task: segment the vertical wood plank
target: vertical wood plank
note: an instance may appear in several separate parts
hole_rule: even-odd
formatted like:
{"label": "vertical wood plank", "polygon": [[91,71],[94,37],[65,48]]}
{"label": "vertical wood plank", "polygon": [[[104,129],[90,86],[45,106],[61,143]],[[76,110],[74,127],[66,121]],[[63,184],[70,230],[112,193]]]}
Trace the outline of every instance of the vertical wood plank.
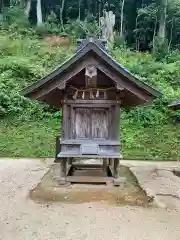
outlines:
{"label": "vertical wood plank", "polygon": [[113,177],[116,178],[120,177],[119,176],[119,159],[114,159],[113,173]]}
{"label": "vertical wood plank", "polygon": [[115,111],[114,116],[115,121],[114,125],[115,133],[114,138],[115,136],[115,140],[119,140],[119,132],[120,128],[119,130],[120,125],[119,127],[120,113],[120,108],[117,104],[115,107]]}
{"label": "vertical wood plank", "polygon": [[70,132],[69,137],[72,139],[76,138],[75,137],[75,125],[74,120],[75,122],[74,110],[73,106],[70,106],[70,111],[69,109],[70,113],[70,119],[71,123],[70,124]]}
{"label": "vertical wood plank", "polygon": [[74,125],[75,131],[75,138],[83,138],[90,139],[91,137],[91,116],[90,109],[86,108],[75,108],[75,127]]}
{"label": "vertical wood plank", "polygon": [[[119,116],[118,126],[120,127],[118,127],[119,131],[118,134],[118,138],[120,142],[120,145],[121,143],[121,109],[119,106],[119,114],[118,112]],[[121,145],[120,146],[120,149],[119,149],[121,153]]]}
{"label": "vertical wood plank", "polygon": [[62,134],[61,136],[62,140],[65,140],[69,138],[69,108],[67,104],[63,104],[63,110],[62,115],[63,113],[62,129]]}
{"label": "vertical wood plank", "polygon": [[114,125],[114,119],[115,115],[114,117],[114,113],[113,109],[114,111],[114,106],[110,106],[108,111],[109,115],[108,121],[110,121],[108,123],[109,127],[108,125],[109,134],[109,138],[107,139],[114,139],[114,130],[115,132]]}
{"label": "vertical wood plank", "polygon": [[62,119],[60,120],[61,122],[61,139],[64,140],[65,138],[65,117],[64,104],[62,107]]}
{"label": "vertical wood plank", "polygon": [[93,108],[91,113],[92,115],[92,138],[98,139],[99,138],[104,139],[108,139],[109,131],[109,130],[108,109],[106,108]]}

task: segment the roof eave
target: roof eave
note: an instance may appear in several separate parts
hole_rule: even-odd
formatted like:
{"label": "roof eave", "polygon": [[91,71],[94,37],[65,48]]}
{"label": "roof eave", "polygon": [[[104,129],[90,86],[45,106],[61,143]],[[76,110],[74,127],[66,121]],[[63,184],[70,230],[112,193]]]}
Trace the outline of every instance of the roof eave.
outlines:
{"label": "roof eave", "polygon": [[[61,64],[52,71],[52,72],[38,80],[36,82],[29,86],[21,90],[20,94],[24,96],[28,96],[31,92],[33,92],[38,88],[42,86],[50,81],[69,67],[72,63],[76,61],[76,57],[77,59],[77,60],[85,55],[87,51],[81,51],[88,45],[85,45],[78,51],[69,58],[67,59]],[[84,54],[81,54],[82,53]]]}
{"label": "roof eave", "polygon": [[118,72],[124,76],[124,77],[129,79],[132,83],[145,90],[149,96],[150,95],[153,98],[161,97],[163,93],[161,93],[143,82],[140,80],[126,69],[119,63],[114,59],[105,51],[97,46],[97,44],[93,42],[89,42],[78,51],[71,57],[49,74],[46,76],[42,78],[30,86],[22,90],[21,93],[23,96],[28,97],[35,91],[40,87],[41,87],[45,84],[51,81],[60,74],[62,73],[69,67],[74,63],[81,58],[88,52],[92,50],[101,58],[105,61],[113,68]]}

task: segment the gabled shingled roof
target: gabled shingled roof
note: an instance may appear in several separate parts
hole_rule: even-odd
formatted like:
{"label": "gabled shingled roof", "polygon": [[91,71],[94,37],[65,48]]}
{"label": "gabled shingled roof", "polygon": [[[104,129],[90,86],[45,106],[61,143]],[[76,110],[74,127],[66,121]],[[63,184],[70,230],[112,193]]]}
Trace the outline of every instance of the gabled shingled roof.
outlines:
{"label": "gabled shingled roof", "polygon": [[38,91],[38,89],[43,87],[43,85],[47,84],[52,81],[58,76],[68,71],[69,67],[84,57],[88,52],[92,52],[96,54],[96,55],[107,63],[113,69],[117,72],[121,74],[124,78],[128,79],[132,84],[147,92],[152,98],[159,97],[161,96],[161,93],[138,79],[138,78],[131,73],[124,67],[114,59],[105,51],[101,48],[94,42],[88,42],[85,46],[80,49],[71,57],[49,74],[44,77],[35,83],[23,90],[22,93],[24,96],[29,97],[31,98],[31,94],[35,91]]}

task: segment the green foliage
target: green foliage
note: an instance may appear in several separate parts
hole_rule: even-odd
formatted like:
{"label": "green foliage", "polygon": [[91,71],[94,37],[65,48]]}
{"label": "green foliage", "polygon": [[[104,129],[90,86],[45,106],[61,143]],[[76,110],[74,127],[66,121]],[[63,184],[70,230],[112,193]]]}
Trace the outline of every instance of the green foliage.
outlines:
{"label": "green foliage", "polygon": [[157,18],[158,8],[156,2],[155,4],[154,2],[150,4],[138,9],[137,13],[136,22],[136,27],[133,31],[136,39],[136,50],[141,50],[139,49],[145,50],[151,47],[152,43],[154,39],[153,39],[156,34],[157,28],[157,23],[158,25]]}
{"label": "green foliage", "polygon": [[162,125],[172,120],[172,113],[168,110],[167,106],[170,101],[177,98],[180,96],[180,87],[179,82],[180,76],[179,67],[180,69],[179,53],[173,52],[166,56],[166,60],[163,62],[159,62],[151,55],[147,53],[133,52],[127,49],[121,49],[117,48],[114,50],[112,50],[112,55],[130,71],[142,79],[143,81],[159,90],[163,94],[162,99],[157,100],[150,106],[138,107],[130,110],[126,110],[123,114],[123,119],[125,119],[132,124],[138,123],[140,125],[144,127],[152,126],[161,124]]}
{"label": "green foliage", "polygon": [[48,35],[57,35],[59,36],[63,34],[64,32],[64,31],[61,26],[59,22],[55,13],[53,12],[51,12],[49,16],[47,18],[45,22],[41,25],[34,28],[36,33],[39,37],[44,37]]}
{"label": "green foliage", "polygon": [[126,159],[139,159],[164,160],[169,159],[176,160],[180,159],[179,144],[180,129],[178,126],[169,124],[162,125],[160,124],[149,127],[144,127],[139,124],[133,124],[129,125],[130,122],[122,121],[122,147],[123,157]]}
{"label": "green foliage", "polygon": [[13,38],[21,35],[22,36],[33,36],[34,34],[34,30],[32,29],[28,20],[28,18],[25,14],[24,11],[17,7],[9,7],[11,8],[6,8],[2,10],[2,18],[0,22],[0,28],[1,30],[5,30],[7,31],[9,36]]}
{"label": "green foliage", "polygon": [[80,39],[84,37],[85,35],[83,30],[79,25],[77,21],[72,21],[70,19],[64,27],[65,27],[65,32],[67,33],[71,33],[71,35],[74,41],[77,39]]}
{"label": "green foliage", "polygon": [[[14,27],[7,29],[3,26],[0,31],[0,119],[0,148],[1,156],[54,156],[55,137],[59,134],[59,118],[60,112],[45,105],[25,99],[20,95],[20,91],[28,85],[34,82],[49,72],[57,66],[74,52],[74,45],[68,49],[56,46],[52,47],[42,40],[38,39],[38,36],[43,36],[47,33],[38,33],[38,29],[29,29],[26,33],[22,31],[23,26],[19,33]],[[123,45],[120,39],[117,38],[114,45],[110,51],[115,58],[119,62],[135,75],[139,77],[146,83],[160,90],[163,94],[162,98],[155,101],[149,106],[143,106],[132,109],[127,109],[122,111],[122,123],[121,127],[123,132],[123,153],[125,157],[166,158],[179,158],[178,137],[180,133],[172,124],[179,115],[167,109],[168,103],[180,96],[180,87],[179,83],[180,75],[180,54],[178,50],[166,53],[166,56],[160,56],[161,62],[152,54],[132,51]],[[71,35],[74,40],[83,36],[83,30],[78,26],[76,20],[73,23],[69,22],[64,26],[67,33]],[[94,32],[98,26],[96,20],[92,19],[85,22],[87,28]],[[54,28],[58,26],[55,19],[50,23],[47,19],[51,33],[55,33]],[[60,29],[59,34],[65,34]],[[47,29],[46,23],[44,26]]]}
{"label": "green foliage", "polygon": [[116,48],[120,48],[118,49],[122,48],[125,48],[125,42],[124,38],[121,38],[118,32],[117,32],[114,37],[113,48],[115,49]]}
{"label": "green foliage", "polygon": [[0,122],[0,156],[19,157],[23,156],[30,157],[37,157],[44,156],[42,157],[53,156],[54,158],[55,152],[55,138],[59,133],[59,119],[55,118],[54,119],[48,118],[44,118],[40,121],[36,116],[34,120],[30,119],[22,121],[21,119],[9,119]]}
{"label": "green foliage", "polygon": [[15,25],[20,28],[22,27],[24,28],[29,27],[29,22],[27,17],[24,13],[24,11],[17,7],[9,7],[11,8],[7,8],[3,9],[2,19],[1,23],[3,27],[4,26],[8,28],[8,27],[13,25],[14,27]]}
{"label": "green foliage", "polygon": [[165,41],[161,39],[158,37],[157,36],[154,40],[153,53],[154,56],[157,61],[160,61],[166,57],[169,51],[168,44],[168,42],[166,38]]}
{"label": "green foliage", "polygon": [[[123,16],[123,25],[124,41],[133,49],[145,51],[153,48],[155,36],[157,36],[160,20],[160,6],[159,1],[151,0],[142,1],[132,0],[125,1]],[[19,5],[20,1],[13,1],[8,0],[4,1],[1,1],[0,7],[1,12],[0,14],[1,28],[4,28],[13,33],[20,32],[24,35],[31,35],[36,34],[43,36],[46,34],[61,34],[64,30],[60,24],[60,10],[62,1],[41,1],[42,9],[43,25],[32,31],[29,25],[28,19],[35,24],[37,20],[36,13],[36,1],[31,1],[31,9],[28,17],[25,13],[25,9],[21,9]],[[88,24],[93,21],[97,23],[103,15],[103,10],[111,10],[115,13],[116,19],[115,30],[119,32],[121,21],[121,11],[122,1],[116,0],[103,1],[83,0],[79,1],[66,0],[63,11],[63,21],[65,26],[65,30],[69,35],[68,29],[72,29],[72,36],[80,37],[82,33],[78,26],[76,24],[76,19],[80,19],[83,21],[87,18]],[[166,35],[169,48],[179,48],[180,27],[180,0],[172,0],[168,2],[168,8],[166,20]],[[28,1],[20,2],[26,4]],[[91,27],[94,28],[95,24],[92,24]]]}
{"label": "green foliage", "polygon": [[[68,21],[68,22],[65,26],[65,32],[67,33],[71,32],[74,39],[74,40],[84,38],[87,36],[87,33],[88,32],[89,32],[89,35],[94,36],[94,35],[98,28],[98,23],[94,17],[92,16],[94,15],[89,14],[85,19],[82,24],[83,24],[83,29],[81,26],[80,28],[80,23],[79,19],[75,21]],[[85,29],[87,31],[86,33]]]}
{"label": "green foliage", "polygon": [[[27,37],[22,39],[18,37],[12,40],[9,35],[3,36],[3,34],[0,38],[0,56],[1,54],[0,63],[0,118],[10,114],[21,113],[24,111],[34,114],[35,110],[31,105],[39,106],[39,108],[44,109],[44,107],[41,108],[39,104],[30,104],[30,102],[22,97],[19,92],[25,87],[30,84],[36,81],[57,65],[67,57],[68,57],[71,52],[71,49],[69,50],[57,47],[52,49],[44,43],[36,39],[30,39]],[[40,110],[38,114],[42,113]],[[27,107],[30,110],[26,110]]]}

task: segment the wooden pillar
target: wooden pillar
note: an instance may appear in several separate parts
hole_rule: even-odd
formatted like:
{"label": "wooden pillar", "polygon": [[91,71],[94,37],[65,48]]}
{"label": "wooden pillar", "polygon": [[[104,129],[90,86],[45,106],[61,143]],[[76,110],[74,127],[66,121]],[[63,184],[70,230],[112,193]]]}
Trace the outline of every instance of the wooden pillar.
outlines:
{"label": "wooden pillar", "polygon": [[119,176],[119,159],[114,159],[113,173],[113,177],[116,178],[120,177]]}
{"label": "wooden pillar", "polygon": [[113,159],[111,158],[109,158],[108,162],[109,160],[109,166],[113,166]]}
{"label": "wooden pillar", "polygon": [[70,157],[68,159],[68,165],[72,165],[73,161],[73,159],[74,158]]}
{"label": "wooden pillar", "polygon": [[103,172],[104,176],[107,176],[107,159],[103,159]]}
{"label": "wooden pillar", "polygon": [[58,157],[58,155],[61,151],[60,138],[58,135],[56,138],[56,148],[55,161],[59,160],[58,159],[57,155]]}
{"label": "wooden pillar", "polygon": [[61,179],[65,179],[64,180],[66,179],[67,169],[67,158],[63,158],[62,160],[61,158],[61,170],[60,175]]}

